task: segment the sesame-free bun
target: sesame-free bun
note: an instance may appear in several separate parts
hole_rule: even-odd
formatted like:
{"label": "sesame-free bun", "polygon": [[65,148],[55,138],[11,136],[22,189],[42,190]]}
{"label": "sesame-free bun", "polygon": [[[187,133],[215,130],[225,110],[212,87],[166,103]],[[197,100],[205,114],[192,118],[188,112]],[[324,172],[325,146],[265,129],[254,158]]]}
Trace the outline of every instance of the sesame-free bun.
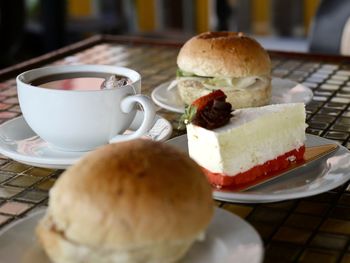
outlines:
{"label": "sesame-free bun", "polygon": [[186,155],[165,144],[142,139],[104,146],[88,154],[78,162],[61,175],[50,192],[49,207],[46,214],[37,227],[37,235],[46,252],[54,263],[82,262],[86,263],[149,262],[174,262],[184,255],[194,241],[203,233],[210,222],[213,212],[213,204],[210,186],[197,164]]}
{"label": "sesame-free bun", "polygon": [[[265,105],[269,103],[271,95],[271,62],[268,54],[260,44],[256,40],[241,33],[231,32],[206,32],[193,37],[184,44],[179,53],[177,59],[177,64],[180,70],[187,73],[193,74],[199,77],[232,78],[243,80],[250,78],[256,78],[257,82],[244,88],[233,85],[225,87],[220,87],[227,96],[227,101],[232,104],[233,108],[255,107]],[[212,91],[204,86],[201,82],[191,79],[179,80],[178,85],[179,95],[184,103],[189,105],[196,99],[202,96],[206,95]]]}
{"label": "sesame-free bun", "polygon": [[270,75],[271,68],[271,64],[269,56],[262,46],[255,40],[241,33],[233,32],[206,32],[193,37],[184,44],[179,53],[177,59],[178,66],[181,70],[192,73],[199,76],[208,77],[231,77],[238,78],[257,75]]}

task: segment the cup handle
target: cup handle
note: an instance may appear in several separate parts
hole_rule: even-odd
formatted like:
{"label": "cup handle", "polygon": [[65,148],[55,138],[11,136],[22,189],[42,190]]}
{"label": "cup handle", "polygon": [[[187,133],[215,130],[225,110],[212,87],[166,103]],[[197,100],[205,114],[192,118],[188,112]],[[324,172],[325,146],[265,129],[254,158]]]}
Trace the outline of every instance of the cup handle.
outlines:
{"label": "cup handle", "polygon": [[142,95],[137,94],[139,95],[134,95],[126,97],[122,100],[121,105],[121,110],[126,113],[129,113],[133,108],[135,104],[135,103],[139,103],[143,108],[144,112],[144,118],[140,127],[135,131],[129,134],[123,135],[117,135],[110,139],[108,143],[112,143],[130,140],[138,138],[145,134],[151,127],[153,123],[155,116],[155,107],[151,100],[147,97]]}

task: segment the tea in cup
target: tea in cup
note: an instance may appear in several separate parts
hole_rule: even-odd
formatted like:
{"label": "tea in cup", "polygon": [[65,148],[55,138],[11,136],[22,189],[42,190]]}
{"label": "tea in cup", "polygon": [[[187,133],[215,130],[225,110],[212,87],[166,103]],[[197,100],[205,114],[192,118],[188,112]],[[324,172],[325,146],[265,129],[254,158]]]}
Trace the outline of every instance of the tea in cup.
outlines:
{"label": "tea in cup", "polygon": [[[25,120],[35,133],[50,144],[59,149],[67,151],[88,151],[104,144],[134,139],[142,136],[151,128],[155,115],[155,106],[147,96],[141,95],[141,75],[130,68],[101,65],[85,65],[71,66],[61,65],[39,68],[27,71],[17,76],[17,88],[20,107]],[[136,104],[140,104],[144,111],[144,118],[140,127],[131,134],[122,134],[128,129],[134,118],[137,110]]]}

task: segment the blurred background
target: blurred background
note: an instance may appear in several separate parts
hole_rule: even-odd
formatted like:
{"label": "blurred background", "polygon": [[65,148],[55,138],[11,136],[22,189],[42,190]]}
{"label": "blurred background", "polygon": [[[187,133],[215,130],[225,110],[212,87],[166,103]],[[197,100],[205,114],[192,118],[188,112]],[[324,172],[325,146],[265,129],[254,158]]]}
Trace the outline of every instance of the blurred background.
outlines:
{"label": "blurred background", "polygon": [[[341,25],[333,23],[335,28],[344,27],[350,12],[350,0],[178,0],[31,0],[1,0],[0,5],[0,67],[5,67],[89,37],[95,34],[112,34],[135,35],[184,41],[195,34],[210,30],[225,30],[245,32],[257,38],[265,48],[273,50],[281,50],[301,52],[312,52],[338,54],[343,53],[340,46],[341,39],[330,25],[333,17],[342,17]],[[326,42],[326,47],[314,45],[314,43]],[[332,32],[332,36],[328,35],[327,30]],[[319,32],[323,35],[320,41]],[[346,4],[348,8],[341,6]]]}

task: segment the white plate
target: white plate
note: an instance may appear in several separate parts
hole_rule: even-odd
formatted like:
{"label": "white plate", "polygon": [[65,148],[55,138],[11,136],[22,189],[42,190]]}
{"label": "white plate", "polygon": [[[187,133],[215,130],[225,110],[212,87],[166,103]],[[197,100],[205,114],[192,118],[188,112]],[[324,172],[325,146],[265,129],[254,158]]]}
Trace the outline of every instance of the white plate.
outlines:
{"label": "white plate", "polygon": [[[215,262],[226,263],[236,262],[243,263],[258,263],[262,262],[263,256],[263,249],[262,242],[258,234],[249,224],[239,217],[223,209],[217,208],[213,219],[207,231],[205,240],[201,242],[196,242],[189,252],[181,262],[184,263],[217,263]],[[0,232],[0,256],[1,262],[12,263],[48,263],[50,262],[36,240],[34,230],[39,220],[43,215],[45,211],[40,211],[16,222]]]}
{"label": "white plate", "polygon": [[[0,125],[0,153],[10,158],[20,162],[34,166],[47,168],[60,169],[65,169],[74,163],[87,152],[71,152],[58,150],[51,146],[40,138],[28,125],[22,116]],[[168,139],[172,132],[172,126],[167,120],[156,114],[153,127],[144,137],[159,141],[164,141]],[[143,119],[143,111],[138,111],[130,127],[130,130],[135,130],[140,126]]]}
{"label": "white plate", "polygon": [[[302,102],[306,104],[312,100],[313,94],[311,90],[307,87],[294,81],[288,79],[274,78],[272,80],[272,93],[271,100],[270,104],[276,104],[298,102]],[[156,87],[153,91],[151,95],[154,102],[159,106],[170,111],[180,113],[184,113],[185,106],[183,102],[182,102],[178,93],[177,87],[174,87],[168,90],[171,80]]]}
{"label": "white plate", "polygon": [[[335,188],[347,182],[350,178],[350,151],[341,145],[338,149],[334,154],[328,155],[323,158],[307,164],[281,177],[246,191],[242,192],[227,192],[214,190],[213,195],[215,199],[232,202],[249,203],[260,203],[273,202],[292,199],[305,197],[319,194]],[[317,136],[307,134],[306,147],[315,146],[334,143],[336,142]],[[187,135],[181,135],[166,142],[187,153]]]}

